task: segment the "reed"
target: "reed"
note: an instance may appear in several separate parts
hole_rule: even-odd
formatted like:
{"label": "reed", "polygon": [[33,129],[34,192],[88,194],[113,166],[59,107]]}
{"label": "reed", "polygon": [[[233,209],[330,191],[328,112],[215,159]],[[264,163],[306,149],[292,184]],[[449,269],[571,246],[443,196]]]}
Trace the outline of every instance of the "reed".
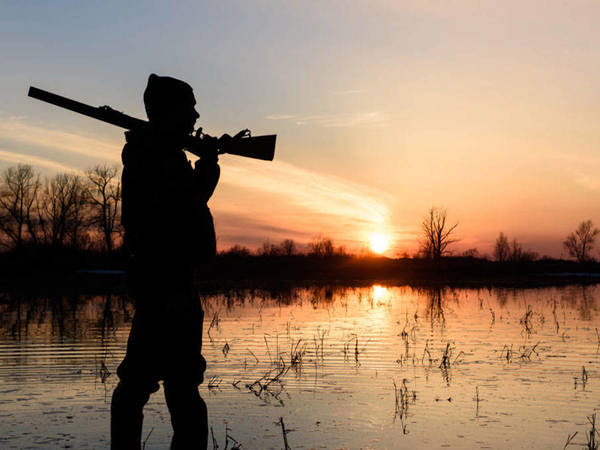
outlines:
{"label": "reed", "polygon": [[215,375],[210,378],[207,384],[207,388],[211,391],[220,390],[220,386],[222,382],[223,381],[221,377]]}
{"label": "reed", "polygon": [[539,355],[537,351],[537,347],[538,347],[540,343],[539,340],[536,344],[530,347],[525,345],[519,347],[520,354],[520,358],[523,360],[531,360],[532,355],[540,356]]}
{"label": "reed", "polygon": [[407,416],[409,407],[409,400],[412,400],[413,403],[416,402],[416,390],[410,393],[407,386],[407,379],[405,378],[400,386],[398,386],[395,380],[392,380],[394,389],[395,398],[394,417],[394,422],[398,417],[402,425],[403,435],[408,433],[406,421],[405,420]]}
{"label": "reed", "polygon": [[479,407],[481,399],[480,400],[479,390],[479,386],[476,386],[476,393],[474,399],[474,400],[476,403],[476,412],[475,417],[479,417]]}
{"label": "reed", "polygon": [[154,427],[152,427],[150,431],[144,440],[142,444],[142,450],[145,450],[146,446],[147,443],[154,429]]}
{"label": "reed", "polygon": [[566,442],[563,448],[563,450],[565,450],[568,446],[577,444],[572,443],[573,440],[578,433],[579,432],[574,432],[573,434],[569,434],[567,438]]}
{"label": "reed", "polygon": [[292,340],[290,348],[290,366],[296,369],[300,368],[302,364],[304,355],[306,352],[306,344],[302,342],[302,339],[297,339],[299,340],[295,342]]}
{"label": "reed", "polygon": [[287,436],[287,435],[290,431],[291,430],[286,430],[285,425],[283,419],[283,417],[280,417],[280,421],[279,421],[282,431],[283,438],[284,442],[284,450],[291,450],[291,448],[288,443]]}
{"label": "reed", "polygon": [[587,439],[586,448],[589,450],[598,450],[599,445],[597,441],[598,430],[596,428],[596,415],[595,411],[592,415],[587,417],[589,424],[590,422],[591,428],[586,435]]}
{"label": "reed", "polygon": [[533,317],[533,312],[530,305],[528,305],[525,313],[520,320],[520,324],[522,325],[524,330],[523,331],[528,335],[532,333],[533,331],[533,325],[532,321]]}
{"label": "reed", "polygon": [[566,442],[563,448],[563,450],[570,446],[574,445],[579,446],[588,450],[599,450],[600,444],[598,441],[600,434],[596,426],[596,411],[591,416],[587,416],[587,419],[591,428],[585,433],[586,439],[586,443],[580,443],[572,442],[576,435],[577,437],[578,431],[568,435]]}

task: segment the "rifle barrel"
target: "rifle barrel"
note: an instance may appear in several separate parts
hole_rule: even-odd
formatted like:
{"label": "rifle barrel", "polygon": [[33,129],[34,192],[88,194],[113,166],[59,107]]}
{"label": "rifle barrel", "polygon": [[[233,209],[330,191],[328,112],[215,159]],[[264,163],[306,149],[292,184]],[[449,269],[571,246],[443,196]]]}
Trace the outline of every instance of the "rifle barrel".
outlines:
{"label": "rifle barrel", "polygon": [[[94,107],[59,95],[31,86],[28,92],[28,96],[72,111],[129,130],[142,128],[148,126],[149,122],[130,116],[106,106]],[[266,135],[240,139],[233,148],[228,149],[225,153],[235,154],[240,156],[271,161],[274,156],[276,135]],[[199,156],[203,154],[199,146],[195,144],[197,139],[191,136],[187,150]]]}
{"label": "rifle barrel", "polygon": [[31,86],[29,89],[28,96],[93,118],[109,123],[113,125],[127,129],[132,129],[147,126],[149,122],[132,117],[106,106],[98,107],[94,107],[62,96]]}

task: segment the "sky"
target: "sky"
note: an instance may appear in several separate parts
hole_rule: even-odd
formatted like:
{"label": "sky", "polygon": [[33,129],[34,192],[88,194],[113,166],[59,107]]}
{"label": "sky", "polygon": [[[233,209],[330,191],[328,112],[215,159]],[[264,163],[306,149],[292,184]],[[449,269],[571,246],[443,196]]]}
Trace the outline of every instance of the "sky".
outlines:
{"label": "sky", "polygon": [[589,219],[600,225],[600,26],[600,1],[425,1],[176,1],[0,1],[0,170],[19,163],[30,164],[47,176],[61,171],[81,171],[98,163],[120,164],[123,130],[26,97],[30,84],[93,105],[106,105],[144,119],[142,95],[149,73],[178,77],[193,85],[201,116],[197,124],[213,136],[249,128],[255,134],[278,134],[275,161],[255,161],[231,155],[221,157],[222,179],[209,205],[214,215],[220,249],[237,243],[255,248],[267,239],[274,244],[287,237],[302,243],[326,236],[352,250],[364,249],[372,232],[386,233],[392,238],[388,256],[417,250],[423,217],[432,206],[446,208],[450,222],[458,222],[456,252],[475,247],[489,254],[500,231],[540,254],[562,255],[561,241],[582,221]]}

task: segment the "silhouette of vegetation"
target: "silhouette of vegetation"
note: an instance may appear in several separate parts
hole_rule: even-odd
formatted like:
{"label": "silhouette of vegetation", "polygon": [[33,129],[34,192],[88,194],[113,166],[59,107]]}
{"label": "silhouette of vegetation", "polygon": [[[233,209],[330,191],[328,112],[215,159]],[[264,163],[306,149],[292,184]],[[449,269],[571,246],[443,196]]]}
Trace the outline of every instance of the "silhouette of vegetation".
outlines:
{"label": "silhouette of vegetation", "polygon": [[524,250],[522,245],[515,237],[510,244],[508,238],[504,233],[501,232],[496,240],[494,251],[494,259],[499,262],[511,262],[516,263],[526,261],[533,261],[539,258],[539,256],[536,252]]}
{"label": "silhouette of vegetation", "polygon": [[467,258],[481,258],[481,256],[478,249],[476,248],[471,248],[462,252],[461,256]]}
{"label": "silhouette of vegetation", "polygon": [[595,228],[591,220],[587,220],[580,223],[576,230],[568,235],[563,244],[571,257],[575,258],[578,262],[583,263],[591,259],[591,255],[590,254],[594,246],[596,238],[600,232],[599,228]]}
{"label": "silhouette of vegetation", "polygon": [[283,256],[291,256],[297,253],[297,246],[295,242],[293,240],[289,239],[285,239],[280,245],[282,252]]}
{"label": "silhouette of vegetation", "polygon": [[2,175],[0,187],[0,227],[1,241],[4,247],[10,249],[19,249],[25,246],[50,246],[55,248],[68,246],[75,249],[99,248],[111,252],[115,249],[116,239],[121,234],[120,213],[121,191],[117,167],[97,166],[88,170],[85,177],[76,174],[60,173],[52,177],[41,180],[41,176],[27,165],[6,168]]}
{"label": "silhouette of vegetation", "polygon": [[328,238],[318,238],[309,243],[309,254],[313,256],[322,257],[332,257],[335,253],[335,247],[332,239]]}
{"label": "silhouette of vegetation", "polygon": [[422,223],[422,227],[424,238],[422,245],[422,252],[425,257],[436,259],[440,258],[448,253],[447,247],[459,240],[452,237],[452,236],[458,225],[458,223],[451,225],[447,224],[447,213],[445,209],[437,207],[432,207],[429,211]]}
{"label": "silhouette of vegetation", "polygon": [[[583,281],[581,277],[569,276],[578,272],[600,273],[600,266],[590,258],[598,231],[590,221],[584,222],[568,238],[570,253],[578,262],[560,260],[547,257],[539,259],[535,252],[524,250],[520,242],[501,233],[496,240],[492,262],[475,248],[466,249],[457,256],[451,256],[448,247],[456,241],[454,234],[457,224],[449,224],[445,210],[432,207],[422,225],[425,239],[420,254],[411,255],[406,251],[396,259],[377,256],[367,251],[352,254],[328,237],[317,237],[306,245],[287,238],[277,243],[266,241],[257,251],[238,244],[220,252],[212,264],[201,273],[204,280],[246,281],[293,280],[297,282],[343,280],[393,280],[425,285],[444,283],[463,285],[489,283],[517,285],[530,283],[561,284],[571,281]],[[107,284],[107,277],[112,277],[111,290],[123,289],[128,258],[122,247],[122,228],[120,222],[122,192],[118,167],[100,165],[88,169],[84,175],[60,174],[45,179],[30,166],[19,165],[5,169],[0,178],[0,241],[4,250],[0,255],[0,280],[4,283],[23,283],[23,277],[47,277],[53,283],[64,284],[63,276],[68,276],[71,284],[74,271],[102,269],[110,272],[98,275],[77,275],[79,284],[86,284],[91,290]],[[543,274],[562,274],[560,280]]]}
{"label": "silhouette of vegetation", "polygon": [[22,245],[28,238],[36,242],[35,221],[38,193],[41,188],[40,176],[34,172],[31,166],[21,165],[14,167],[10,167],[2,173],[2,185],[0,189],[0,229],[8,244],[17,247]]}
{"label": "silhouette of vegetation", "polygon": [[[257,253],[260,256],[291,256],[297,253],[297,245],[293,240],[289,239],[284,239],[279,245],[271,244],[269,240],[265,241],[259,249]],[[238,246],[233,246],[229,251],[229,252],[236,247],[240,247],[236,251],[242,250],[242,247]]]}
{"label": "silhouette of vegetation", "polygon": [[52,178],[46,180],[42,195],[38,200],[38,227],[37,232],[41,241],[54,246],[69,244],[77,249],[83,247],[85,242],[84,229],[87,224],[86,189],[81,176],[69,174],[57,174]]}
{"label": "silhouette of vegetation", "polygon": [[504,262],[509,260],[510,254],[510,245],[508,239],[505,234],[501,231],[495,243],[494,252],[494,258],[499,262]]}
{"label": "silhouette of vegetation", "polygon": [[120,222],[120,205],[122,193],[120,181],[118,181],[119,168],[115,166],[98,165],[86,172],[88,181],[87,196],[92,211],[90,224],[98,229],[104,237],[105,248],[109,253],[113,250],[115,243],[115,236],[122,236],[122,228]]}

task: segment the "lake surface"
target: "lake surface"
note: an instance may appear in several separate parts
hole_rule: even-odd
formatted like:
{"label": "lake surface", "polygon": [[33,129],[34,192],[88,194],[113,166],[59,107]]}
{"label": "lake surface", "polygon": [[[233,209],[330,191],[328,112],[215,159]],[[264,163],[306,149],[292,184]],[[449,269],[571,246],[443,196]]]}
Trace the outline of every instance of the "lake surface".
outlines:
{"label": "lake surface", "polygon": [[[241,444],[243,449],[283,448],[282,417],[290,448],[562,448],[574,432],[573,444],[585,444],[590,427],[587,417],[600,408],[600,338],[598,334],[600,289],[595,286],[515,290],[417,289],[377,285],[361,288],[306,288],[283,291],[240,291],[205,297],[204,353],[208,363],[206,382],[199,389],[208,406],[209,422],[220,449],[225,448],[227,434]],[[67,297],[29,299],[5,294],[0,302],[0,448],[108,448],[110,396],[117,382],[115,371],[124,351],[134,309],[121,296]],[[146,405],[144,435],[147,449],[168,449],[171,427],[161,388]]]}

